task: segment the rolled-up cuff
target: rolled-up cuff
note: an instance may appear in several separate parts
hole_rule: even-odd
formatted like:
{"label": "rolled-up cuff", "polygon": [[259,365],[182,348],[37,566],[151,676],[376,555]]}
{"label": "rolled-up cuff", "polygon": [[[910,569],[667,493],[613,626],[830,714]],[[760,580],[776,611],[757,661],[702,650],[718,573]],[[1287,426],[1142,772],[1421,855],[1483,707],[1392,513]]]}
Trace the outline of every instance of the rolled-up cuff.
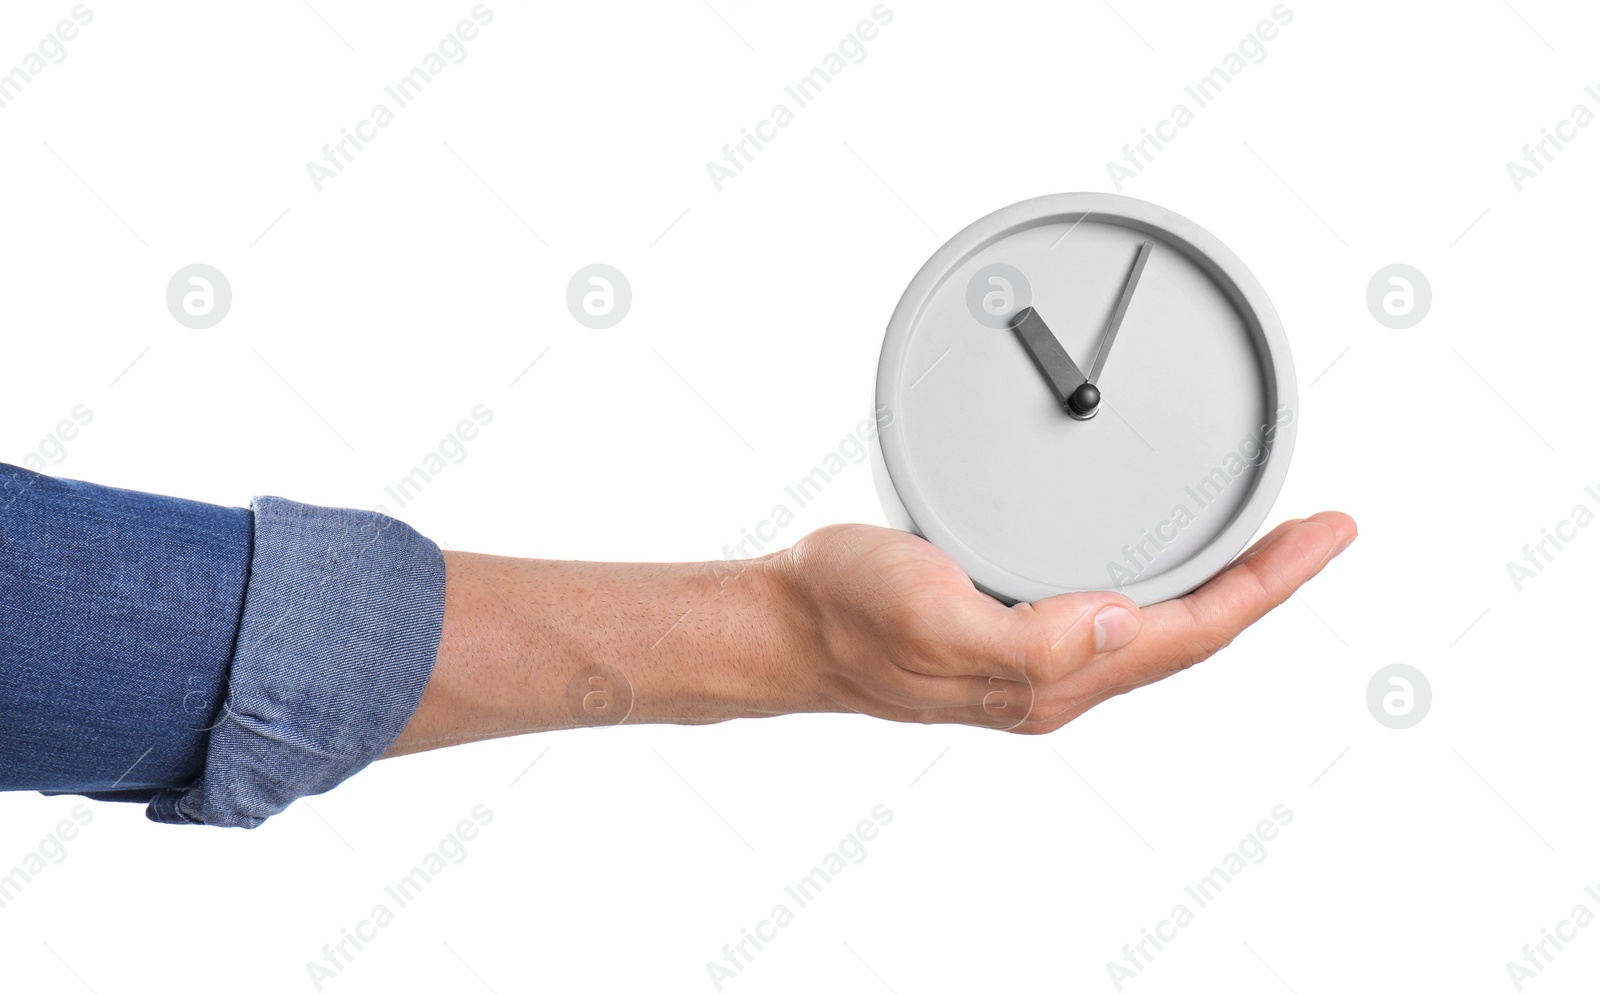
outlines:
{"label": "rolled-up cuff", "polygon": [[204,772],[188,789],[163,791],[150,801],[148,815],[153,821],[253,828],[300,797],[328,791],[384,754],[415,710],[437,654],[443,621],[444,565],[438,546],[406,525],[379,513],[319,507],[275,497],[254,499],[254,545],[225,704],[210,733]]}

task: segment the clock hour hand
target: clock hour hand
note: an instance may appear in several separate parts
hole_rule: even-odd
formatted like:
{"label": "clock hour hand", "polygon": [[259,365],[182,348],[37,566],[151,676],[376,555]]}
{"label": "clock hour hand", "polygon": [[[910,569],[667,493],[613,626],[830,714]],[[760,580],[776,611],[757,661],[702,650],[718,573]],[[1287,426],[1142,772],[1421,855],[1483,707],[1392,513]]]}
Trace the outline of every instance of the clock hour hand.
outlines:
{"label": "clock hour hand", "polygon": [[1032,306],[1023,309],[1013,318],[1011,326],[1038,370],[1044,377],[1063,408],[1074,417],[1083,420],[1095,416],[1100,398],[1098,391],[1074,362]]}
{"label": "clock hour hand", "polygon": [[1117,333],[1124,318],[1141,275],[1154,244],[1147,240],[1140,245],[1129,276],[1109,321],[1087,379],[1091,383],[1097,383]]}

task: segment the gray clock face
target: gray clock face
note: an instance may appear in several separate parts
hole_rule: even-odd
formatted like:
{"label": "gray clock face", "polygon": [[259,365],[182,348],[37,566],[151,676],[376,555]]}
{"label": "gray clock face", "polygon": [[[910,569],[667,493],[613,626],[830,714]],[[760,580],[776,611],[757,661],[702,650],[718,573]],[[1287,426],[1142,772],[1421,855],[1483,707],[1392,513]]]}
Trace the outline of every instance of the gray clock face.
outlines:
{"label": "gray clock face", "polygon": [[[880,488],[895,523],[922,534],[951,555],[981,588],[1009,602],[1071,591],[1119,589],[1143,605],[1186,593],[1227,564],[1262,523],[1284,479],[1295,426],[1293,371],[1282,329],[1260,285],[1225,247],[1192,223],[1151,204],[1105,194],[1067,194],[1029,200],[986,217],[954,237],[916,276],[891,320],[879,369]],[[1073,389],[1092,382],[1088,396]]]}

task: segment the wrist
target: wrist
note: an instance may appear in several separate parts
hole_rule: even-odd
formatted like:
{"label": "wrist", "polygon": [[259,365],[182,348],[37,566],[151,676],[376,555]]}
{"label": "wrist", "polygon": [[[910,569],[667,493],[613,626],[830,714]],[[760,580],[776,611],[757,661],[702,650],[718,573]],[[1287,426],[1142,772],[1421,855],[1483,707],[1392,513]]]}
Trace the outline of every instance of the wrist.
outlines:
{"label": "wrist", "polygon": [[825,644],[820,634],[815,602],[805,578],[798,570],[791,550],[783,550],[745,563],[738,577],[724,582],[722,591],[740,600],[735,610],[743,618],[758,621],[759,636],[752,647],[759,656],[751,661],[747,676],[757,706],[765,715],[835,711],[833,703],[823,694],[820,676],[824,671]]}

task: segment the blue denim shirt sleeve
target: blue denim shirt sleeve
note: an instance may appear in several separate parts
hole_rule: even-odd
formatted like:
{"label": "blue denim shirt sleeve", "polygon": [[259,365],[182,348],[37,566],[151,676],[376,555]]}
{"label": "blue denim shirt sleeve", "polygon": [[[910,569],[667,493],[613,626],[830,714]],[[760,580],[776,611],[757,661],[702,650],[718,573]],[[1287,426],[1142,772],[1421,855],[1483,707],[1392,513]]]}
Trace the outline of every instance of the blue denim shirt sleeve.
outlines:
{"label": "blue denim shirt sleeve", "polygon": [[155,795],[148,809],[153,820],[253,828],[303,795],[326,792],[382,755],[411,717],[430,674],[442,632],[444,569],[439,548],[404,524],[378,513],[318,507],[274,497],[257,497],[254,502],[254,547],[226,698],[210,734],[203,776],[192,786]]}
{"label": "blue denim shirt sleeve", "polygon": [[442,627],[445,566],[437,546],[400,522],[378,513],[318,507],[274,497],[258,497],[248,511],[47,477],[0,465],[0,787],[149,802],[148,816],[162,822],[254,827],[302,796],[327,791],[382,755],[412,714],[433,667]]}
{"label": "blue denim shirt sleeve", "polygon": [[111,792],[129,799],[147,797],[164,786],[191,782],[200,775],[210,723],[223,695],[250,562],[252,528],[250,512],[50,477],[0,463],[0,789],[72,793]]}

